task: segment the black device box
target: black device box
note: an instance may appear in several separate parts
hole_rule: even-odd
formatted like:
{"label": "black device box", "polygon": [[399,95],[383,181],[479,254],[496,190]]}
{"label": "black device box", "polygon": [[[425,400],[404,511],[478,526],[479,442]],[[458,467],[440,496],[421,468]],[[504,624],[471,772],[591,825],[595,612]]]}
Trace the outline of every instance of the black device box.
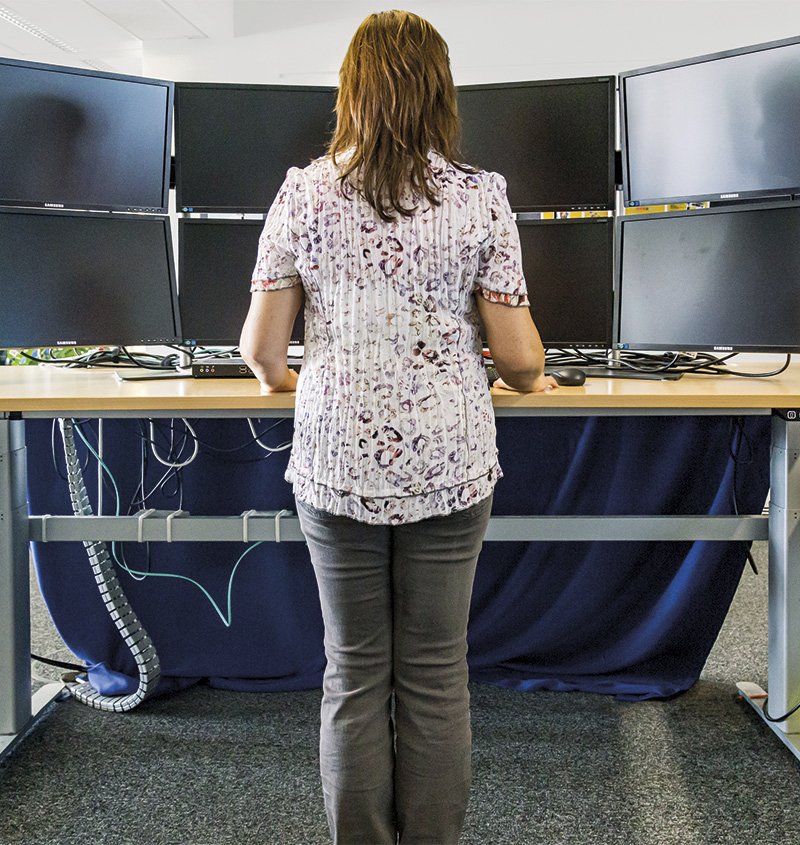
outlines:
{"label": "black device box", "polygon": [[192,363],[191,367],[192,377],[197,378],[254,378],[253,372],[240,357],[227,358],[219,357],[209,357]]}

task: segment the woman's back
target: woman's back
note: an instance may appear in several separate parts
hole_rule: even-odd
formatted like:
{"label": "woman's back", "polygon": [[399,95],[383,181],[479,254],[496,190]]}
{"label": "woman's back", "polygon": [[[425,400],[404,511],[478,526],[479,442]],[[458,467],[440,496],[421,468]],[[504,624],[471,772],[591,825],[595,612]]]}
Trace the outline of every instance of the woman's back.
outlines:
{"label": "woman's back", "polygon": [[275,255],[291,260],[303,282],[306,304],[306,338],[303,370],[298,388],[295,443],[288,475],[300,497],[325,510],[369,521],[408,521],[463,508],[488,495],[498,475],[494,423],[483,365],[474,291],[477,285],[487,299],[517,304],[526,295],[517,257],[516,231],[505,196],[505,182],[495,173],[461,171],[434,153],[429,154],[430,181],[437,191],[438,205],[408,193],[407,207],[417,206],[413,214],[385,221],[363,197],[342,187],[338,168],[329,157],[317,160],[303,170],[292,169],[265,225],[255,279],[274,280],[283,274]]}

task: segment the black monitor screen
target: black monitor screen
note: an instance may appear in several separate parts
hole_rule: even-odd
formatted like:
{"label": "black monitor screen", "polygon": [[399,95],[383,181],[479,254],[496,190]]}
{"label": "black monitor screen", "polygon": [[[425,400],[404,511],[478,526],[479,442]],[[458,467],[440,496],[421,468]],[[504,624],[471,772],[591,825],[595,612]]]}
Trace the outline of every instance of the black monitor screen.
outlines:
{"label": "black monitor screen", "polygon": [[499,172],[507,181],[509,203],[516,210],[610,209],[614,207],[615,89],[613,77],[465,86],[458,87],[458,103],[462,124],[462,152],[467,162],[483,169]]}
{"label": "black monitor screen", "polygon": [[624,201],[629,205],[648,204],[680,200],[727,199],[794,194],[800,192],[800,40],[793,39],[621,74],[623,169]]}
{"label": "black monitor screen", "polygon": [[518,221],[523,260],[523,270],[527,283],[532,315],[545,347],[610,348],[612,342],[613,222],[612,218],[580,219],[550,221]]}
{"label": "black monitor screen", "polygon": [[0,59],[0,204],[5,205],[167,212],[174,83],[169,82]]}
{"label": "black monitor screen", "polygon": [[636,349],[797,352],[800,348],[800,204],[759,204],[735,208],[722,208],[673,214],[631,216],[620,219],[617,341],[620,347]]}
{"label": "black monitor screen", "polygon": [[178,209],[185,212],[263,212],[270,206],[290,166],[303,167],[325,152],[334,124],[335,89],[291,86],[245,86],[184,83],[176,87],[176,195]]}
{"label": "black monitor screen", "polygon": [[0,348],[69,345],[111,345],[175,343],[180,337],[174,309],[175,287],[169,218],[138,215],[119,217],[81,213],[66,213],[32,210],[0,210]]}
{"label": "black monitor screen", "polygon": [[[179,224],[179,299],[183,336],[186,343],[231,346],[237,346],[250,302],[250,282],[256,261],[259,237],[264,225],[263,220],[226,220],[180,219]],[[305,334],[302,310],[292,333],[292,342],[302,343]]]}

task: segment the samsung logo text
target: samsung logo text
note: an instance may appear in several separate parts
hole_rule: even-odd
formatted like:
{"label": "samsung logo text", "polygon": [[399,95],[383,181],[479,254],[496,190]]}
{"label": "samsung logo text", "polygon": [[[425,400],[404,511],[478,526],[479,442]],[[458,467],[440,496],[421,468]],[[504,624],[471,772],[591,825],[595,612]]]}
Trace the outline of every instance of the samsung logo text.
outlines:
{"label": "samsung logo text", "polygon": [[53,208],[64,208],[64,204],[62,203],[44,203],[44,207]]}
{"label": "samsung logo text", "polygon": [[714,351],[733,351],[733,347],[729,346],[715,346],[713,347]]}
{"label": "samsung logo text", "polygon": [[737,198],[739,197],[739,193],[730,193],[726,194],[722,194],[720,195],[720,199],[732,199]]}

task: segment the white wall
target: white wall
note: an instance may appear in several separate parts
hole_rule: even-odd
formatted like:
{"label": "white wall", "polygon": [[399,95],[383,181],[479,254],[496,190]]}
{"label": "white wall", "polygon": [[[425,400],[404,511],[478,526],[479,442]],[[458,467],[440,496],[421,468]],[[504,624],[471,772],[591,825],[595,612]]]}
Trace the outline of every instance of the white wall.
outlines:
{"label": "white wall", "polygon": [[[421,0],[406,7],[430,20],[449,43],[456,84],[601,75],[800,34],[800,2],[796,0],[486,0],[479,2],[452,0]],[[231,7],[232,22],[220,34],[210,39],[145,41],[142,72],[146,75],[183,81],[214,81],[336,85],[339,64],[355,28],[368,13],[381,9],[403,7],[403,3],[354,0],[299,0],[290,3],[265,0],[240,0]]]}

